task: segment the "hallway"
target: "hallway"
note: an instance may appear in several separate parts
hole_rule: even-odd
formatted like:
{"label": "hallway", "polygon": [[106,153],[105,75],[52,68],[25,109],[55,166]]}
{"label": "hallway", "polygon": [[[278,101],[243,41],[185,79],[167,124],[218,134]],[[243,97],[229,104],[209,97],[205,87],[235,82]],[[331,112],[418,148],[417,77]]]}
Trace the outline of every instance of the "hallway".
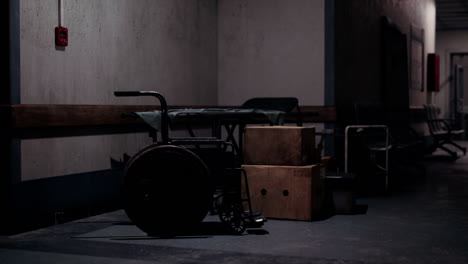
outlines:
{"label": "hallway", "polygon": [[225,234],[216,216],[208,216],[203,224],[190,236],[167,239],[148,237],[129,222],[123,211],[119,211],[0,239],[0,263],[220,263],[468,263],[468,157],[462,157],[454,162],[444,161],[444,157],[436,153],[425,161],[427,172],[426,177],[407,175],[406,186],[394,189],[390,195],[358,199],[358,204],[368,205],[367,214],[353,215],[336,215],[323,221],[311,222],[269,220],[261,230],[254,230],[241,236],[232,236]]}

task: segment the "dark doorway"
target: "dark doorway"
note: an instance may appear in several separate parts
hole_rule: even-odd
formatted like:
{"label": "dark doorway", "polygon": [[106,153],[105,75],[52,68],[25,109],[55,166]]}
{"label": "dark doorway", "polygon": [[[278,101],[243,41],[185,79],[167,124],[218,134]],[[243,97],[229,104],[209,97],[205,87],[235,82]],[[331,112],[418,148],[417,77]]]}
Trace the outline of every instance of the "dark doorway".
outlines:
{"label": "dark doorway", "polygon": [[[468,53],[451,53],[451,73],[450,98],[450,118],[454,121],[454,125],[462,129],[467,129],[468,105]],[[466,133],[463,138],[466,139]]]}

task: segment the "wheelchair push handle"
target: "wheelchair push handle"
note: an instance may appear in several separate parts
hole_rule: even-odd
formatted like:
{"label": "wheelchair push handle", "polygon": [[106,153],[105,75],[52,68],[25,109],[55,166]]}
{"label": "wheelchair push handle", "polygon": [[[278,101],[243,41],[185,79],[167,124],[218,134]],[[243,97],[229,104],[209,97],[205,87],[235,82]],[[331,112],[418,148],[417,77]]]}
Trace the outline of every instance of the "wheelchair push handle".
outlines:
{"label": "wheelchair push handle", "polygon": [[147,96],[151,96],[155,97],[159,100],[160,104],[161,112],[161,135],[163,143],[164,144],[168,144],[169,142],[168,131],[168,110],[167,103],[164,97],[159,93],[155,91],[114,91],[114,95],[117,97],[124,97]]}

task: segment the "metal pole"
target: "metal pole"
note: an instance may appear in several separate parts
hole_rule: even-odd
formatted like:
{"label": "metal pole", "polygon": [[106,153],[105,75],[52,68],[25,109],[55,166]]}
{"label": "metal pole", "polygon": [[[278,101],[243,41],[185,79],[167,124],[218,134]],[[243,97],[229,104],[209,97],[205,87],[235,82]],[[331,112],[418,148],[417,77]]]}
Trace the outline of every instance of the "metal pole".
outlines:
{"label": "metal pole", "polygon": [[356,128],[382,128],[384,129],[386,134],[385,153],[385,190],[388,190],[389,174],[388,175],[389,169],[389,138],[388,127],[385,125],[350,125],[345,128],[345,155],[344,153],[345,159],[345,173],[348,173],[348,135],[349,129]]}

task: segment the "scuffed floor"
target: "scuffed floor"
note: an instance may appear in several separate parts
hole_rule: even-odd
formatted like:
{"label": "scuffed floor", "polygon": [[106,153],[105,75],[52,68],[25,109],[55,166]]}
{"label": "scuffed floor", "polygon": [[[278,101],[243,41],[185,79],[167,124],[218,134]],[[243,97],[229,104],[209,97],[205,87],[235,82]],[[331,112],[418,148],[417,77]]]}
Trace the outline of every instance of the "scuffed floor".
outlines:
{"label": "scuffed floor", "polygon": [[369,206],[366,214],[346,215],[336,215],[323,221],[311,222],[269,220],[262,229],[250,231],[241,236],[229,236],[221,226],[216,216],[208,216],[202,224],[190,235],[168,239],[149,237],[129,222],[123,211],[118,211],[9,237],[0,237],[0,263],[221,263],[404,263],[468,263],[468,157],[463,157],[451,163],[436,153],[425,161],[426,169],[426,176],[409,173],[393,176],[398,178],[399,188],[395,188],[390,194],[359,199],[357,203]]}

